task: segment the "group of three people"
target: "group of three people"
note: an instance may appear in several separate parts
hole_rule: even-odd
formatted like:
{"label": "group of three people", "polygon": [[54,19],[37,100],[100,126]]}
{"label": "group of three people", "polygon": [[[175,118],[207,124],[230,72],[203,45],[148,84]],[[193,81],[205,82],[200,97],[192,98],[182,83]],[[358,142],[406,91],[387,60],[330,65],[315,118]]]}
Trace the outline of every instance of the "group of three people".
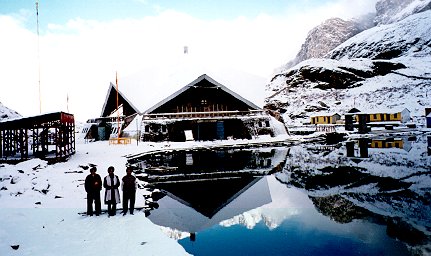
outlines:
{"label": "group of three people", "polygon": [[[86,177],[85,184],[85,189],[87,193],[87,215],[93,216],[93,203],[94,201],[95,208],[94,212],[96,216],[99,216],[101,212],[101,205],[100,192],[102,189],[102,181],[100,175],[96,174],[97,168],[92,166],[90,169],[90,174]],[[117,175],[114,175],[114,167],[110,166],[108,169],[108,174],[103,181],[103,186],[105,189],[104,201],[108,208],[108,212],[109,216],[116,215],[116,206],[120,201],[119,186],[120,188],[120,181]],[[129,201],[130,203],[130,214],[132,214],[133,216],[137,185],[136,177],[132,176],[132,167],[126,167],[126,174],[122,179],[121,186],[123,193],[123,215],[125,215],[129,209]]]}

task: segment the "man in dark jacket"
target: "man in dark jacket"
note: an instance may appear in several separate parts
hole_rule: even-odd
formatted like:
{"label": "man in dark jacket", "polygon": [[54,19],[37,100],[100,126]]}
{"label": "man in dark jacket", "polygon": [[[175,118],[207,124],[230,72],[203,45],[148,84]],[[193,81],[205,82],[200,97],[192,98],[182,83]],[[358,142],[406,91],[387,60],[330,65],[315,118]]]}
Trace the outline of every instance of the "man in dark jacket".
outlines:
{"label": "man in dark jacket", "polygon": [[130,200],[130,214],[134,215],[133,214],[135,201],[136,190],[137,186],[136,179],[137,178],[132,175],[132,169],[130,166],[126,168],[126,174],[122,179],[123,200],[123,215],[127,215],[126,214],[128,210],[128,204]]}
{"label": "man in dark jacket", "polygon": [[97,168],[95,167],[91,167],[90,170],[90,174],[86,177],[85,182],[85,189],[87,193],[87,215],[93,216],[93,202],[94,200],[95,208],[95,213],[98,217],[101,212],[101,207],[100,192],[102,188],[102,182],[101,178],[97,173],[96,175]]}

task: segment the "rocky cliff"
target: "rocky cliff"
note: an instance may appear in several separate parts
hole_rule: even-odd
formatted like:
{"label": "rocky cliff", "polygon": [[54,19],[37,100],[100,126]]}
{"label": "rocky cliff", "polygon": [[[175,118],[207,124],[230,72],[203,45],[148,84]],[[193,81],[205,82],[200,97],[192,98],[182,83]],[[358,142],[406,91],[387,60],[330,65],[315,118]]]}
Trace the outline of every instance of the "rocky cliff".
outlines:
{"label": "rocky cliff", "polygon": [[[267,95],[266,102],[266,107],[281,112],[284,120],[288,125],[307,123],[312,115],[319,113],[332,113],[336,112],[342,115],[354,107],[364,111],[371,111],[379,109],[409,108],[414,122],[423,122],[424,108],[431,105],[431,10],[412,14],[405,18],[390,24],[376,26],[366,30],[350,38],[328,53],[323,58],[306,60],[293,67],[284,69],[276,74],[266,88]],[[413,1],[408,5],[410,9],[413,3],[422,3],[426,1]]]}
{"label": "rocky cliff", "polygon": [[348,39],[371,26],[370,22],[375,15],[367,16],[360,20],[351,20],[347,21],[337,18],[328,19],[321,24],[310,31],[301,47],[301,48],[295,59],[286,64],[285,68],[290,68],[303,61],[312,58],[322,58],[330,51]]}

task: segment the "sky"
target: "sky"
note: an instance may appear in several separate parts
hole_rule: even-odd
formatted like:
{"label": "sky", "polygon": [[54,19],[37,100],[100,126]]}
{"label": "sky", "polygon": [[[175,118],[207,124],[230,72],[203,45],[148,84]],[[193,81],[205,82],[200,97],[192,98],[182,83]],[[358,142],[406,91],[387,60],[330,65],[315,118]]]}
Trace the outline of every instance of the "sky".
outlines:
{"label": "sky", "polygon": [[63,111],[74,114],[76,120],[83,121],[100,115],[110,82],[114,81],[117,72],[119,79],[138,72],[147,67],[169,63],[183,53],[184,46],[188,46],[189,54],[202,61],[227,66],[269,79],[273,71],[295,57],[309,30],[329,18],[336,17],[348,19],[375,11],[376,0],[306,0],[296,1],[282,0],[260,1],[209,1],[128,0],[118,1],[96,0],[75,0],[71,1],[55,0],[38,0],[39,16],[36,15],[36,1],[24,0],[0,0],[0,63],[1,85],[0,102],[24,116]]}

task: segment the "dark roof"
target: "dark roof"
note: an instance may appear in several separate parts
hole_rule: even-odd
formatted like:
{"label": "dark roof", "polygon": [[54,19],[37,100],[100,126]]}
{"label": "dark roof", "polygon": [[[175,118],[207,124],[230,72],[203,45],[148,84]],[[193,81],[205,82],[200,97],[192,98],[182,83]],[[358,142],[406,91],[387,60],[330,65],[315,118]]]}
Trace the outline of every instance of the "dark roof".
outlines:
{"label": "dark roof", "polygon": [[356,108],[353,108],[349,110],[348,113],[355,113],[362,112],[360,110]]}
{"label": "dark roof", "polygon": [[[109,116],[117,107],[117,91],[116,86],[112,83],[110,83],[104,104],[102,110],[101,115],[99,116],[104,117]],[[123,111],[126,116],[128,116],[136,113],[140,113],[140,112],[125,96],[119,89],[118,91],[118,97],[119,105],[123,104]]]}
{"label": "dark roof", "polygon": [[50,113],[34,116],[14,119],[4,121],[0,121],[0,130],[9,129],[25,129],[25,128],[29,129],[33,128],[50,127],[54,127],[53,122],[66,123],[74,123],[74,118],[73,114],[62,112],[56,112]]}
{"label": "dark roof", "polygon": [[[231,95],[248,106],[250,109],[254,109],[255,110],[260,109],[258,106],[249,101],[242,97],[238,94],[229,89],[225,86],[219,83],[206,74],[203,74],[193,81],[174,93],[169,96],[144,112],[148,114],[152,113],[152,112],[165,104],[178,96],[189,89],[193,87],[199,87],[218,88]],[[204,83],[200,83],[204,80],[208,81],[211,85],[206,84]]]}

